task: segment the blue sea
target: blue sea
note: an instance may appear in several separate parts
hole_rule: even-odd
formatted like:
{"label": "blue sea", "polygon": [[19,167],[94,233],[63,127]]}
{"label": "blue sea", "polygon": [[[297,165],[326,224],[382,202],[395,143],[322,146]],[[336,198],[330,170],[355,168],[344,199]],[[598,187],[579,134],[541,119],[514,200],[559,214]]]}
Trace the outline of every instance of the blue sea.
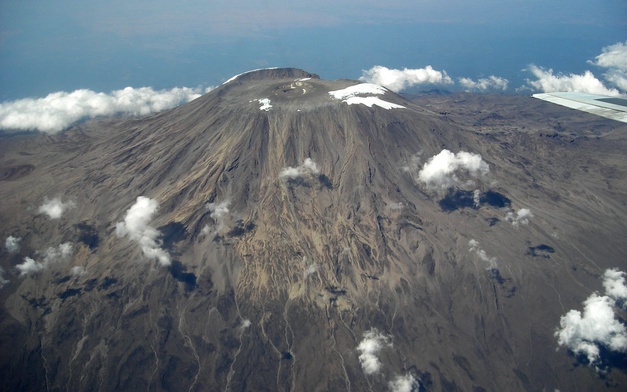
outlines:
{"label": "blue sea", "polygon": [[81,88],[107,92],[129,86],[135,87],[148,86],[158,89],[180,86],[215,86],[237,73],[263,67],[298,67],[318,74],[325,79],[358,78],[363,70],[379,64],[391,68],[421,68],[431,64],[436,70],[444,70],[455,80],[460,77],[478,78],[494,75],[509,79],[509,93],[523,85],[531,75],[524,69],[531,63],[563,73],[581,73],[589,68],[598,78],[604,71],[587,62],[600,54],[603,47],[627,40],[626,27],[605,27],[562,24],[558,26],[534,25],[477,24],[463,25],[440,23],[404,24],[376,24],[286,29],[263,35],[201,40],[192,38],[175,42],[164,38],[163,43],[114,35],[102,37],[100,45],[93,46],[94,37],[74,37],[71,43],[50,47],[37,47],[35,43],[17,46],[5,42],[0,53],[0,102],[27,97],[40,97],[55,91],[70,91]]}

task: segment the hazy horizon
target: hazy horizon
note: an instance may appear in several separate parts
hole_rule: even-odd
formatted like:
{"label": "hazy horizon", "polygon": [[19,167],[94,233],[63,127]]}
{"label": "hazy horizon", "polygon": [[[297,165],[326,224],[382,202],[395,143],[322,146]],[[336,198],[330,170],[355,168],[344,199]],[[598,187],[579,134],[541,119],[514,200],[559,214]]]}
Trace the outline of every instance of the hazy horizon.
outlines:
{"label": "hazy horizon", "polygon": [[0,129],[19,121],[25,109],[46,112],[40,105],[71,95],[72,102],[89,97],[112,99],[119,95],[132,96],[135,104],[131,113],[161,110],[192,99],[239,73],[264,67],[294,67],[318,74],[324,79],[356,79],[381,84],[395,91],[412,92],[437,88],[441,90],[532,94],[536,92],[573,91],[624,96],[627,87],[627,3],[615,0],[597,4],[581,1],[511,1],[506,3],[484,0],[469,5],[463,2],[408,1],[400,0],[385,5],[372,1],[321,2],[317,3],[268,1],[263,4],[251,1],[203,3],[189,0],[173,5],[162,1],[110,2],[105,5],[63,0],[52,4],[29,1],[6,1],[0,7]]}

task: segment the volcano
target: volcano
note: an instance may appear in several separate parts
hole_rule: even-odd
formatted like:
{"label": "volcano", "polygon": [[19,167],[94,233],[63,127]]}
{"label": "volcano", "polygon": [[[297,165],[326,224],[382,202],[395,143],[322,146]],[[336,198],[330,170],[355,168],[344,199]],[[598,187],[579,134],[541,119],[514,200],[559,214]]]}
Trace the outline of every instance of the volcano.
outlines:
{"label": "volcano", "polygon": [[[100,119],[82,123],[58,135],[10,135],[0,139],[0,233],[7,241],[0,254],[4,285],[0,292],[0,384],[3,390],[308,391],[513,391],[622,389],[627,383],[625,350],[596,341],[598,355],[559,343],[562,315],[579,308],[595,292],[602,293],[605,273],[627,268],[627,127],[524,97],[456,95],[401,96],[379,86],[348,80],[325,81],[306,71],[288,68],[253,71],[239,75],[189,104],[149,117]],[[618,300],[613,321],[624,327],[624,308]]]}

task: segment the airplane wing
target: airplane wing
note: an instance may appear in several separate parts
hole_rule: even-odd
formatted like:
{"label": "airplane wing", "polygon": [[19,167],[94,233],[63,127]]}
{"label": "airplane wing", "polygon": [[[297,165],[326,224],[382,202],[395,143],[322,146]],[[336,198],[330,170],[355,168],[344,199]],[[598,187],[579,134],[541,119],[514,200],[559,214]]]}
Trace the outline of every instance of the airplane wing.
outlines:
{"label": "airplane wing", "polygon": [[533,97],[560,105],[622,122],[627,123],[627,98],[623,97],[615,97],[600,95],[589,94],[569,92],[556,92],[554,93],[548,93],[534,94]]}

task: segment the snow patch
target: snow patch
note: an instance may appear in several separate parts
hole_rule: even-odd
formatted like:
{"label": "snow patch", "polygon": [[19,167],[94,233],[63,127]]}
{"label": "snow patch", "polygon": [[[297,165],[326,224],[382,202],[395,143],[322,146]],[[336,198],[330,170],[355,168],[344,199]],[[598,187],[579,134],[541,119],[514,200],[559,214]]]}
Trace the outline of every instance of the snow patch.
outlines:
{"label": "snow patch", "polygon": [[261,104],[260,109],[261,110],[265,111],[269,111],[272,107],[270,99],[266,98],[262,98],[264,99],[260,99],[257,101]]}
{"label": "snow patch", "polygon": [[278,69],[278,67],[271,67],[267,68],[262,68],[250,70],[236,75],[232,77],[225,81],[222,85],[224,85],[235,80],[241,76],[247,74],[254,72],[265,70],[271,70]]}
{"label": "snow patch", "polygon": [[330,91],[329,94],[336,99],[341,100],[349,105],[358,104],[362,104],[371,107],[374,105],[388,110],[395,108],[405,108],[404,106],[385,101],[372,95],[378,95],[385,94],[388,90],[381,86],[369,83],[362,83],[360,84],[354,85],[341,90]]}

